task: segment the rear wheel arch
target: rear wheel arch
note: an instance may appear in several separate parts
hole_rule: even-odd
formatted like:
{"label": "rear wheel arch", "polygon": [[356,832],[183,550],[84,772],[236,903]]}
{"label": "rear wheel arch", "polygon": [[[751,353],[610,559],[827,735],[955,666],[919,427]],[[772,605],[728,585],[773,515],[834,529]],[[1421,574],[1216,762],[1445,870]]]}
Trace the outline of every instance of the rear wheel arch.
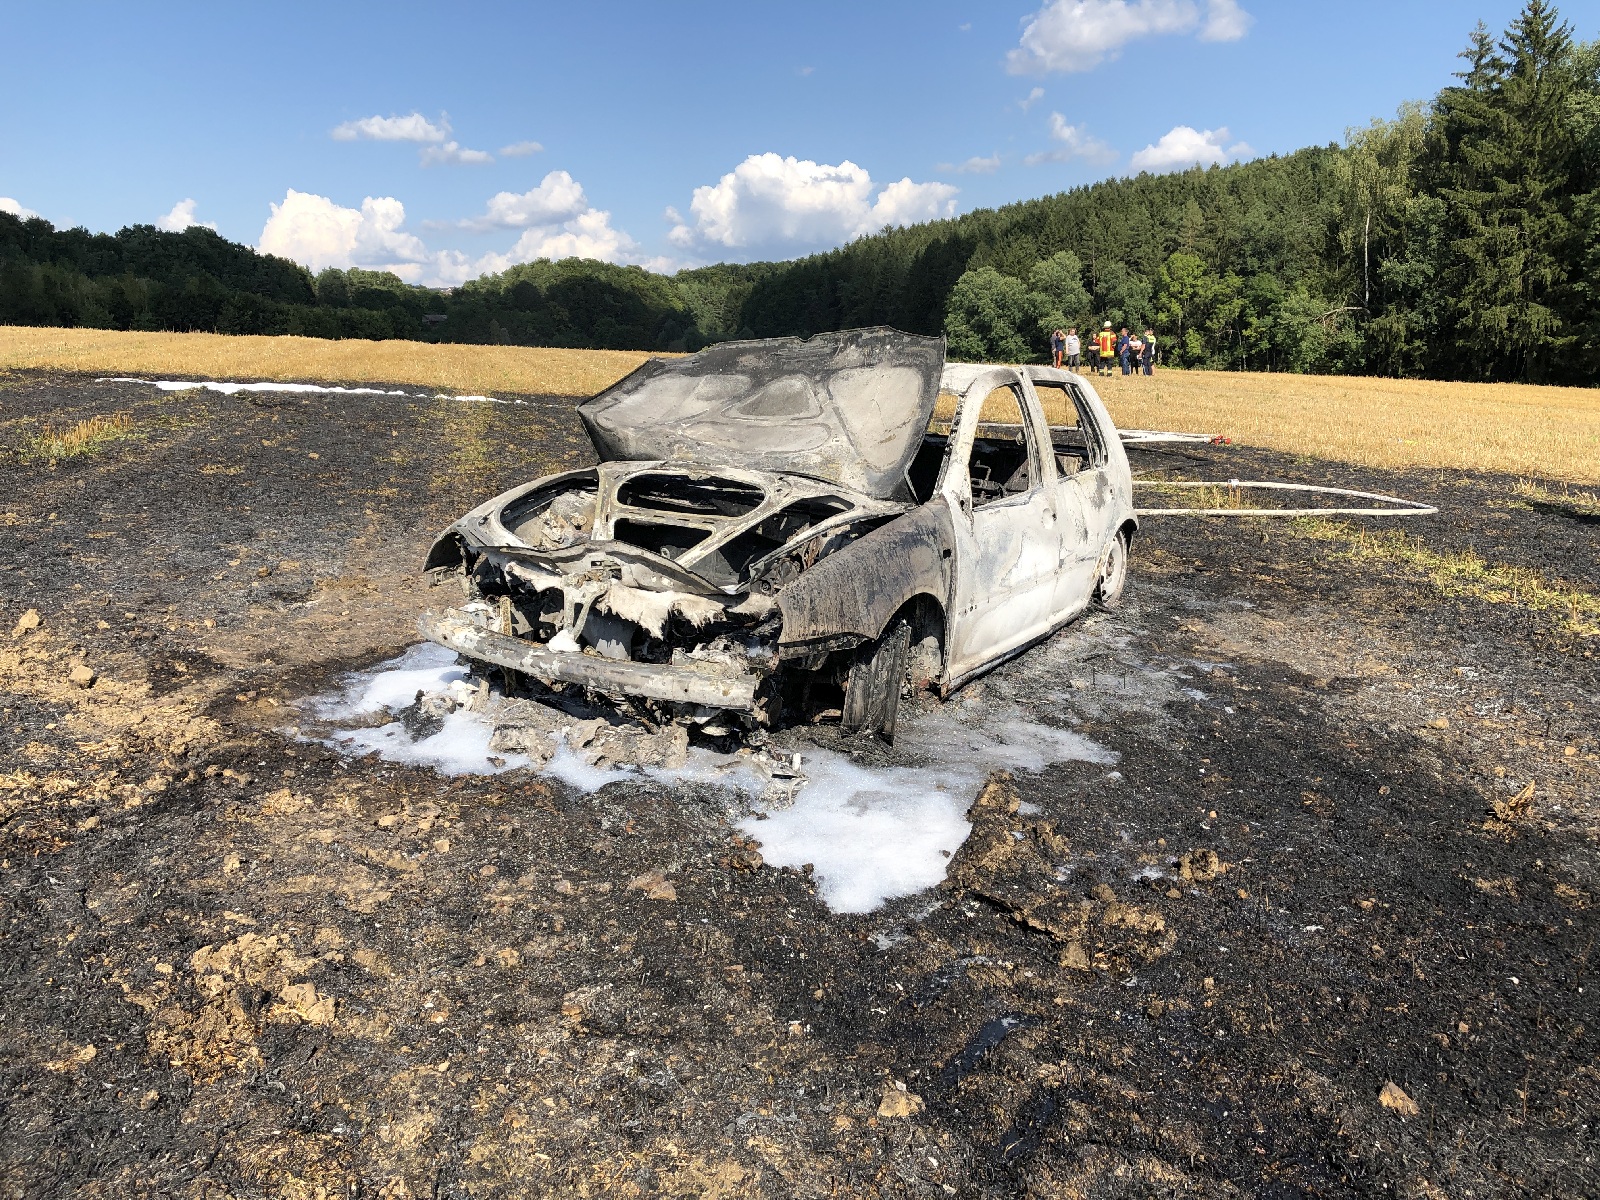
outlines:
{"label": "rear wheel arch", "polygon": [[1097,606],[1103,609],[1112,609],[1120,604],[1128,573],[1132,539],[1136,530],[1136,524],[1130,520],[1124,523],[1107,545],[1094,586],[1093,598]]}

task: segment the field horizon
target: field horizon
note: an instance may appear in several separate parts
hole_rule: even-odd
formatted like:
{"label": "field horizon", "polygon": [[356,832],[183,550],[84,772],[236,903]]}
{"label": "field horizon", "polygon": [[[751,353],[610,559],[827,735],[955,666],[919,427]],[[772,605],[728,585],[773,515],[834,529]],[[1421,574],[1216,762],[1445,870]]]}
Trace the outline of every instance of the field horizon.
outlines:
{"label": "field horizon", "polygon": [[[1508,383],[1469,383],[1373,377],[1162,369],[1153,376],[1089,377],[1120,426],[1216,434],[1243,445],[1365,466],[1451,468],[1585,484],[1600,483],[1600,391],[1588,388]],[[0,326],[0,371],[37,370],[288,382],[409,384],[467,393],[509,392],[582,398],[593,395],[655,355],[649,352],[189,333],[141,332]]]}

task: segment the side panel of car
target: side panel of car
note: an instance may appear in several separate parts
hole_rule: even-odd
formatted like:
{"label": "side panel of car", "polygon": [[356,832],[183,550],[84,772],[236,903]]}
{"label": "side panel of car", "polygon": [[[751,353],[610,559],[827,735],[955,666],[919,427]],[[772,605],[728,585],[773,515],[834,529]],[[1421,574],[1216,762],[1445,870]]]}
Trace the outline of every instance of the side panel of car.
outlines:
{"label": "side panel of car", "polygon": [[[1013,369],[997,368],[977,377],[963,396],[952,433],[955,443],[940,488],[950,508],[955,536],[955,564],[947,622],[946,673],[949,680],[962,678],[1046,633],[1054,623],[1054,588],[1060,560],[1060,521],[1053,459],[1042,452],[1039,436],[1044,424],[1036,402]],[[1023,429],[1028,445],[1030,476],[1026,491],[975,505],[968,467],[985,399],[995,388],[1014,387],[1023,413]]]}
{"label": "side panel of car", "polygon": [[893,520],[816,563],[777,593],[782,618],[781,649],[785,654],[827,644],[842,638],[876,639],[903,605],[920,594],[943,601],[950,591],[950,570],[953,557],[953,514],[942,498],[937,498]]}

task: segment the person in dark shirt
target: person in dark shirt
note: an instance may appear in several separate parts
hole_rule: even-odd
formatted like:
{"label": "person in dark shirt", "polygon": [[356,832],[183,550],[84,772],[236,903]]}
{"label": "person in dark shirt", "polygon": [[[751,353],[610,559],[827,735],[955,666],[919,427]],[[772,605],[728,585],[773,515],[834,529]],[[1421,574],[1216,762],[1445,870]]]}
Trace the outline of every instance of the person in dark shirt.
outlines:
{"label": "person in dark shirt", "polygon": [[1131,339],[1127,328],[1123,327],[1120,331],[1116,344],[1117,356],[1120,360],[1121,372],[1124,376],[1131,374],[1130,356],[1131,352]]}
{"label": "person in dark shirt", "polygon": [[1052,366],[1058,369],[1062,367],[1066,344],[1066,335],[1061,329],[1057,328],[1052,333],[1050,337],[1050,344],[1052,356]]}

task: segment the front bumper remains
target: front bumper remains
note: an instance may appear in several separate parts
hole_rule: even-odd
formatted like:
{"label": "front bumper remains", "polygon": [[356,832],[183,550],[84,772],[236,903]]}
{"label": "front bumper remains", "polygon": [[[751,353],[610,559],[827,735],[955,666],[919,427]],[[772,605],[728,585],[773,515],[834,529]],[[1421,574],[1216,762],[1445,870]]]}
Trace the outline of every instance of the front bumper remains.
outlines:
{"label": "front bumper remains", "polygon": [[548,684],[569,683],[605,693],[745,712],[754,712],[760,676],[707,663],[703,668],[639,663],[609,659],[589,654],[554,650],[491,630],[463,611],[452,609],[441,615],[429,613],[420,618],[419,628],[424,637],[474,660],[521,672]]}

